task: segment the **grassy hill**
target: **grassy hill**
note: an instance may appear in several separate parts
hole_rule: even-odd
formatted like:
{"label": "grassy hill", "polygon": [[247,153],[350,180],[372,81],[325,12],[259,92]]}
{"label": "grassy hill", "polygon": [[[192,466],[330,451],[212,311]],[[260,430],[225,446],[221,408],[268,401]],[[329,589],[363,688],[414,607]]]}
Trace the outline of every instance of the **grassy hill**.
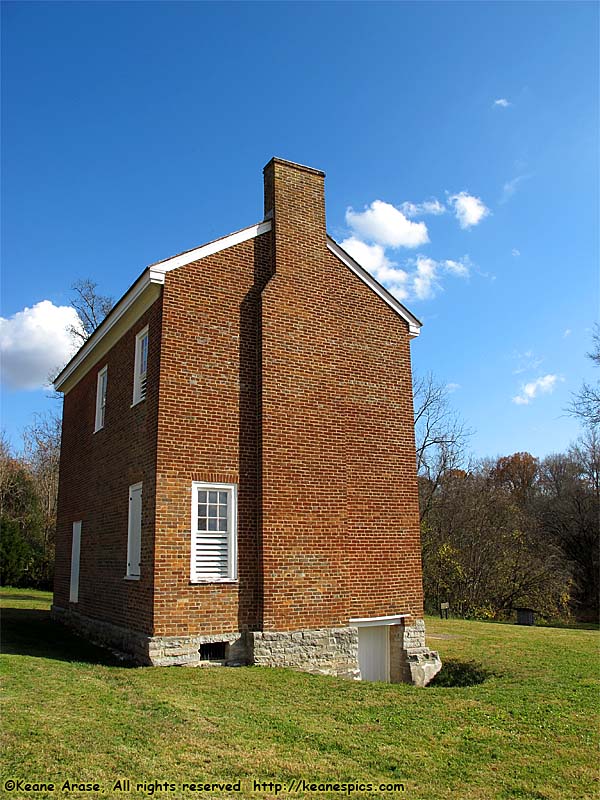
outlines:
{"label": "grassy hill", "polygon": [[[600,679],[597,631],[533,628],[476,622],[428,620],[429,645],[439,651],[446,665],[436,684],[420,690],[406,685],[367,684],[264,668],[130,668],[50,622],[48,593],[5,588],[0,592],[3,608],[2,797],[53,797],[166,798],[379,797],[447,800],[481,800],[485,798],[586,799],[598,797],[598,707]],[[309,784],[374,784],[372,791],[312,789],[296,788],[302,779]],[[27,791],[24,784],[11,792],[7,780],[56,783],[54,791]],[[184,788],[183,783],[240,782],[240,790]],[[99,790],[60,791],[65,782],[99,784]],[[284,785],[257,787],[253,781]]]}

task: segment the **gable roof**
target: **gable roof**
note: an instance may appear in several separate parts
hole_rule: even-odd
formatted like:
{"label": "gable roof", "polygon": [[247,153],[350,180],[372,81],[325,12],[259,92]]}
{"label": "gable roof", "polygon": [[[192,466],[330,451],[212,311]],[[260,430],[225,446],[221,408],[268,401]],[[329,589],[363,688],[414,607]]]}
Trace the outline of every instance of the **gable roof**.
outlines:
{"label": "gable roof", "polygon": [[[54,386],[57,391],[69,391],[92,367],[155,301],[160,294],[160,288],[164,283],[166,273],[177,268],[201,259],[268,232],[272,226],[271,220],[267,220],[230,234],[193,249],[154,263],[148,266],[117,303],[98,327],[76,353],[54,380]],[[94,350],[94,359],[87,359]]]}
{"label": "gable roof", "polygon": [[[55,379],[54,386],[57,391],[68,392],[158,298],[167,272],[201,259],[268,232],[272,229],[272,221],[269,219],[212,241],[203,245],[149,265],[125,293],[98,327],[76,353]],[[410,337],[418,336],[422,323],[402,304],[380,284],[331,237],[327,235],[327,248],[353,272],[407,323]],[[88,358],[93,352],[94,358]]]}

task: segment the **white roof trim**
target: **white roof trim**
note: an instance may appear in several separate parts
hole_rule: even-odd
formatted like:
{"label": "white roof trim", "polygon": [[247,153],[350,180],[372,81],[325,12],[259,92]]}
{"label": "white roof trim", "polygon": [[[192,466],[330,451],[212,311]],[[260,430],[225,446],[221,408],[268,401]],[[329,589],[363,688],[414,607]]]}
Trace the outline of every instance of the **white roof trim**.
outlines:
{"label": "white roof trim", "polygon": [[[148,295],[147,301],[142,302],[142,296],[154,283],[157,287],[164,284],[166,272],[216,253],[258,236],[271,230],[272,222],[268,220],[254,225],[194,249],[149,266],[123,296],[107,317],[79,350],[54,381],[54,389],[67,391],[74,383],[70,380],[90,354],[109,333],[117,329],[118,324],[126,314],[134,311],[133,306],[137,304],[137,309],[129,322],[130,326],[145,312],[158,296],[156,289]],[[90,362],[88,368],[83,371],[77,380],[84,375],[95,362]],[[101,357],[108,349],[107,346],[97,357]]]}
{"label": "white roof trim", "polygon": [[[147,269],[137,280],[116,305],[101,325],[83,345],[54,381],[55,390],[61,391],[68,380],[96,347],[102,339],[106,337],[141,298],[148,288],[153,284],[164,284],[164,275],[155,273],[151,270]],[[142,302],[140,306],[140,313],[135,315],[137,319],[149,306]],[[153,296],[153,301],[158,295]]]}
{"label": "white roof trim", "polygon": [[419,335],[422,324],[409,310],[392,295],[356,261],[344,250],[340,246],[333,238],[327,235],[327,247],[336,256],[370,288],[396,313],[408,323],[410,337],[413,338]]}
{"label": "white roof trim", "polygon": [[349,625],[360,627],[394,625],[399,624],[404,619],[411,616],[408,614],[398,614],[398,615],[364,618],[353,618],[349,619]]}
{"label": "white roof trim", "polygon": [[206,257],[258,236],[271,230],[272,226],[271,219],[257,224],[233,233],[225,237],[213,241],[194,249],[159,262],[150,265],[152,269],[164,273]]}

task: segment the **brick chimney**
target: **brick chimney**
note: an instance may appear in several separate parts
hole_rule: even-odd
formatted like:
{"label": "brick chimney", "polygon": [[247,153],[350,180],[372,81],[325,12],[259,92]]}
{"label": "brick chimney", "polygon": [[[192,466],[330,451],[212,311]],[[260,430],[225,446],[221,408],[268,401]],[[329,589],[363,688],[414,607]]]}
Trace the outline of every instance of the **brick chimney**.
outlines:
{"label": "brick chimney", "polygon": [[325,172],[278,158],[273,158],[264,168],[264,191],[265,219],[273,218],[276,270],[278,274],[286,273],[289,266],[294,267],[306,259],[307,253],[322,252],[326,245],[324,186]]}

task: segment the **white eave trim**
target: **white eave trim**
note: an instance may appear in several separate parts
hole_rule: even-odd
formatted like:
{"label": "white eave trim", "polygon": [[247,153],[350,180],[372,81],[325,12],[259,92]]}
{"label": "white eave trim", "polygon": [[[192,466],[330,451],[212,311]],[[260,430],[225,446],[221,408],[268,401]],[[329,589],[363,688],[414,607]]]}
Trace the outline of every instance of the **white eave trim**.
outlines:
{"label": "white eave trim", "polygon": [[349,625],[358,627],[377,626],[389,626],[399,624],[411,615],[408,614],[400,614],[396,615],[364,618],[353,618],[349,619]]}
{"label": "white eave trim", "polygon": [[[132,312],[135,304],[139,305],[139,311],[130,321],[131,326],[158,296],[157,291],[148,293],[148,302],[142,302],[142,296],[153,284],[157,287],[164,284],[166,272],[204,258],[270,231],[272,227],[272,220],[267,220],[208,243],[202,246],[159,262],[150,265],[123,296],[107,317],[79,350],[54,381],[54,386],[57,391],[68,390],[67,384],[92,352],[118,324],[128,312]],[[90,366],[81,373],[81,378],[94,363],[90,362]]]}
{"label": "white eave trim", "polygon": [[380,284],[332,238],[328,234],[327,239],[327,248],[370,288],[397,314],[408,323],[409,335],[412,339],[419,335],[422,324],[406,307],[395,298]]}
{"label": "white eave trim", "polygon": [[[54,381],[54,386],[57,391],[61,391],[68,380],[96,347],[110,332],[141,298],[148,288],[153,284],[164,284],[164,274],[147,269],[137,280],[121,299],[106,318],[87,341],[83,345]],[[138,318],[148,306],[143,306]]]}
{"label": "white eave trim", "polygon": [[272,220],[267,220],[208,243],[199,247],[151,265],[150,268],[158,272],[164,273],[214,254],[251,239],[270,231],[272,227]]}

